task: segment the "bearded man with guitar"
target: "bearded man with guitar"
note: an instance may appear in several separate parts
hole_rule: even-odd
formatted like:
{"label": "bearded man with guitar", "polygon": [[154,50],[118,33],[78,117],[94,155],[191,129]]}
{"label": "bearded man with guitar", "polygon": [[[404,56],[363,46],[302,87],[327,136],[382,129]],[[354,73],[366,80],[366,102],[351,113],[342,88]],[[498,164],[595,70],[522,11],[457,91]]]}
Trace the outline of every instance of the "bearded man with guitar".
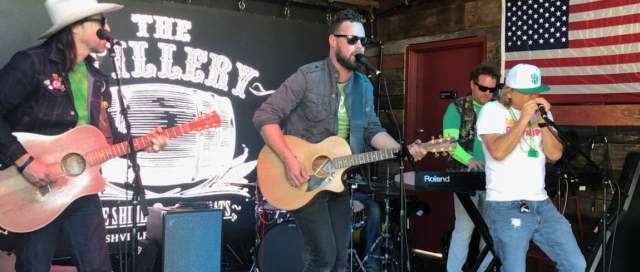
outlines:
{"label": "bearded man with guitar", "polygon": [[[325,172],[329,176],[333,175],[332,167],[342,168],[346,165],[356,165],[357,157],[339,162],[328,160],[334,155],[345,155],[363,153],[367,144],[381,150],[401,147],[381,126],[373,105],[373,86],[365,75],[357,71],[356,54],[363,54],[367,39],[360,15],[351,10],[344,10],[335,14],[328,36],[329,48],[329,58],[302,66],[292,75],[259,107],[254,116],[254,124],[261,134],[270,151],[261,153],[262,157],[274,157],[283,165],[270,167],[258,164],[258,182],[263,193],[270,189],[282,194],[292,196],[299,191],[309,191],[316,187],[333,186],[324,182],[329,179],[318,178],[320,172]],[[288,203],[281,205],[274,204],[267,193],[265,197],[276,207],[294,209],[293,213],[298,227],[302,231],[304,243],[303,258],[305,265],[304,271],[345,271],[347,267],[347,253],[351,215],[347,190],[341,190],[342,184],[338,181],[334,187],[340,187],[317,193],[304,205]],[[275,189],[267,183],[279,175],[263,174],[268,171],[280,173],[288,188]],[[409,145],[409,152],[417,161],[427,153],[418,147],[419,142]],[[327,150],[328,157],[301,154],[314,148]],[[306,146],[305,142],[318,143],[325,140],[325,146]],[[285,136],[279,124],[286,120]],[[307,164],[307,159],[316,161]],[[337,149],[333,152],[327,149]]]}
{"label": "bearded man with guitar", "polygon": [[[113,120],[107,110],[112,105],[107,76],[94,67],[90,53],[103,53],[107,43],[97,37],[97,31],[101,29],[110,30],[103,14],[123,8],[117,4],[99,3],[95,0],[47,0],[44,4],[53,25],[39,37],[46,41],[38,46],[18,52],[11,59],[0,71],[0,160],[5,170],[20,173],[27,187],[42,189],[55,187],[57,183],[65,183],[69,175],[46,160],[47,154],[58,152],[64,146],[49,143],[50,152],[31,152],[29,145],[23,145],[13,133],[30,133],[46,135],[56,135],[64,133],[74,128],[89,125],[99,129],[104,135],[102,141],[116,142],[124,140],[115,128]],[[63,239],[71,246],[72,260],[79,271],[112,271],[105,241],[105,224],[98,195],[94,193],[74,199],[70,196],[72,202],[54,219],[43,227],[18,234],[16,249],[16,271],[48,271],[57,244]],[[167,145],[168,138],[159,127],[146,136],[146,152],[157,152]],[[11,188],[4,187],[1,191],[4,195],[18,184],[4,179],[1,184],[11,183]],[[86,182],[104,182],[99,175]],[[41,200],[47,200],[47,194],[43,192]],[[24,214],[25,218],[36,214]]]}

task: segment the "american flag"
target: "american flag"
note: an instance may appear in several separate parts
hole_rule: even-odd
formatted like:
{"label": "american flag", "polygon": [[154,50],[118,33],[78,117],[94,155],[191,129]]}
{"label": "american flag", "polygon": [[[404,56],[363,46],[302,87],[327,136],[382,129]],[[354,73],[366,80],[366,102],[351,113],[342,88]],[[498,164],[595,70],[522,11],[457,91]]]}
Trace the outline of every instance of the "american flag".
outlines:
{"label": "american flag", "polygon": [[510,68],[519,63],[526,63],[538,66],[542,71],[543,83],[552,86],[546,97],[554,103],[640,103],[640,0],[502,0],[504,12],[502,27],[503,66],[506,74]]}

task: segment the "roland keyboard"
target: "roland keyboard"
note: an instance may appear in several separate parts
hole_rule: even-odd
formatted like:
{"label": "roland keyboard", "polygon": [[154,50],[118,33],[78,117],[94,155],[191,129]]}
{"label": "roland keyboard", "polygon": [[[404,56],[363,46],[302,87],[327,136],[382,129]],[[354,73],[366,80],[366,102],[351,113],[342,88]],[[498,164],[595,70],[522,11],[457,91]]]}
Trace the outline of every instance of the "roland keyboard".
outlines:
{"label": "roland keyboard", "polygon": [[453,172],[431,171],[420,171],[416,172],[408,172],[404,174],[405,184],[411,186],[410,189],[421,191],[440,191],[467,192],[481,190],[485,190],[485,172]]}

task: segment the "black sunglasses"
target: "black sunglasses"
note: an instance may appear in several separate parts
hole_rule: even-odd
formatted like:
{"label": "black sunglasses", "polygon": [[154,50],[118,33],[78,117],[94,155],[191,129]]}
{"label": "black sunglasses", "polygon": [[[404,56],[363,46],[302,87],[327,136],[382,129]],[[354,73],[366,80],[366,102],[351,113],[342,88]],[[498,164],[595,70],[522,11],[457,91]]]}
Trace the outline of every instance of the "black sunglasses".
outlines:
{"label": "black sunglasses", "polygon": [[80,21],[81,23],[88,22],[96,22],[100,24],[102,28],[104,28],[106,24],[106,17],[94,18],[89,17],[91,18],[86,18]]}
{"label": "black sunglasses", "polygon": [[479,90],[486,93],[487,92],[493,93],[497,92],[499,88],[498,86],[491,88],[484,86],[483,86],[478,83],[479,82],[473,81],[476,86],[477,86]]}
{"label": "black sunglasses", "polygon": [[353,35],[349,35],[333,34],[336,38],[337,37],[345,38],[348,44],[351,45],[355,45],[359,40],[362,46],[366,46],[368,42],[368,38],[366,37],[361,37]]}

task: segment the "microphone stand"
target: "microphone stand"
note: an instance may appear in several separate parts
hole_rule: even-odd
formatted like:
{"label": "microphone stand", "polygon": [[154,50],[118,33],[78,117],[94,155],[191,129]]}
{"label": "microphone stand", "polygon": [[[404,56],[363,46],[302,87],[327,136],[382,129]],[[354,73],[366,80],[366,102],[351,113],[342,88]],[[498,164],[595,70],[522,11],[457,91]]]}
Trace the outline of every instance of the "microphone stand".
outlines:
{"label": "microphone stand", "polygon": [[[562,146],[570,150],[575,152],[584,158],[588,164],[595,168],[597,173],[600,174],[601,180],[603,187],[603,206],[602,227],[602,246],[601,244],[602,252],[602,271],[606,271],[607,262],[606,264],[607,232],[608,217],[607,204],[607,186],[610,186],[612,182],[610,178],[606,176],[601,168],[586,154],[579,148],[571,148],[572,146],[565,136],[561,132],[555,122],[549,118],[547,112],[543,110],[539,110],[541,116],[547,125],[555,129],[556,133],[552,133]],[[620,211],[616,211],[616,219],[617,217],[617,213]]]}
{"label": "microphone stand", "polygon": [[[408,149],[406,144],[404,142],[402,137],[399,138],[401,139],[400,144],[401,146],[399,150],[398,155],[400,175],[399,179],[400,185],[400,251],[400,272],[403,272],[406,264],[407,268],[407,272],[411,270],[411,263],[410,252],[408,243],[407,230],[408,229],[406,201],[406,187],[404,179],[404,168],[405,170],[404,161],[406,159],[410,159],[415,170],[415,164]],[[406,263],[405,260],[405,253],[407,254],[406,259]]]}
{"label": "microphone stand", "polygon": [[[147,217],[149,213],[146,203],[145,191],[140,176],[140,167],[137,160],[137,156],[131,132],[131,124],[129,119],[127,106],[125,105],[121,87],[121,79],[116,65],[115,56],[115,43],[109,45],[108,52],[109,56],[111,59],[114,71],[117,88],[118,99],[120,107],[120,112],[125,123],[126,133],[129,151],[127,157],[131,165],[134,176],[133,183],[125,182],[125,188],[132,190],[132,225],[130,234],[131,248],[131,271],[135,271],[136,267],[136,259],[138,244],[137,233],[138,221],[137,214],[138,216],[137,207],[140,207],[143,215]],[[130,266],[124,266],[127,268]]]}
{"label": "microphone stand", "polygon": [[[411,267],[411,262],[408,248],[407,237],[406,189],[403,175],[405,167],[404,160],[407,159],[411,159],[411,162],[414,163],[410,153],[404,141],[403,135],[399,129],[399,125],[393,114],[391,113],[392,107],[390,103],[388,89],[383,74],[379,72],[367,70],[372,75],[379,75],[379,88],[384,85],[385,94],[387,98],[388,108],[385,112],[395,128],[399,139],[400,147],[397,154],[399,165],[400,175],[399,179],[400,193],[400,238],[400,272],[405,272],[405,264],[409,272]],[[407,255],[405,261],[405,253]]]}
{"label": "microphone stand", "polygon": [[[399,179],[400,183],[400,237],[400,270],[402,272],[404,271],[404,256],[405,252],[409,255],[410,251],[408,250],[407,233],[406,192],[403,173],[405,168],[404,159],[410,155],[404,141],[397,121],[394,115],[390,113],[392,109],[389,98],[388,90],[385,79],[382,72],[384,56],[384,44],[380,41],[375,42],[378,46],[378,58],[380,70],[367,70],[370,78],[378,75],[377,81],[378,91],[374,96],[374,103],[379,112],[381,107],[381,102],[383,93],[380,90],[383,85],[385,92],[384,94],[387,98],[387,102],[388,110],[384,111],[392,122],[395,129],[396,129],[401,147],[397,155],[399,160],[399,165],[400,175]],[[387,251],[389,247],[388,242],[390,233],[389,235],[388,232],[385,241],[385,247]],[[406,263],[409,271],[411,266],[411,265],[409,256]],[[390,186],[387,183],[386,190],[386,198],[389,194]],[[393,265],[389,259],[385,259],[387,265]],[[388,218],[389,207],[387,207],[386,212]],[[388,231],[390,227],[388,225],[385,230]],[[385,199],[387,206],[389,201]],[[387,257],[388,253],[384,253]]]}

